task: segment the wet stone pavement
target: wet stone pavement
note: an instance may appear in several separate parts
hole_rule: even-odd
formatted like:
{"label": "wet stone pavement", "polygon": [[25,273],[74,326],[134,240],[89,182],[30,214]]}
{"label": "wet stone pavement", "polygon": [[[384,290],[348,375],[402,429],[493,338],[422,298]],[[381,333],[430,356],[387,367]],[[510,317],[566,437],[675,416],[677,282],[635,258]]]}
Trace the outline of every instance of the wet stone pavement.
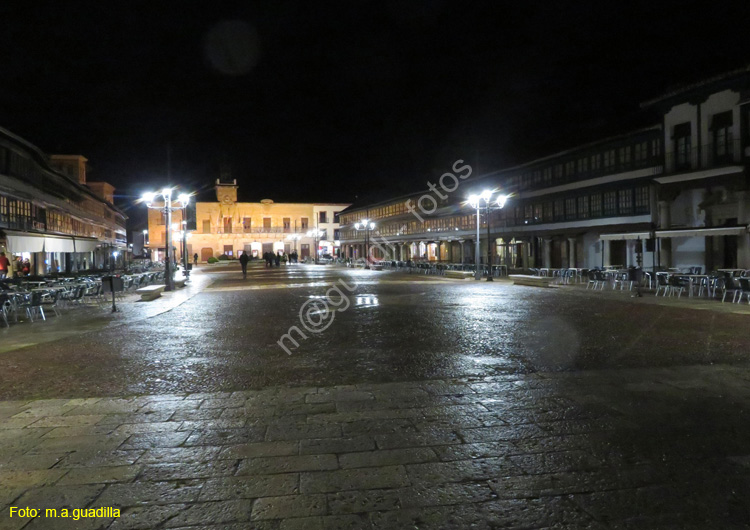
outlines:
{"label": "wet stone pavement", "polygon": [[[297,271],[252,269],[245,281],[233,271],[214,270],[191,296],[146,319],[137,317],[91,332],[2,353],[0,415],[0,529],[73,528],[343,529],[644,528],[746,528],[750,520],[750,370],[745,358],[749,351],[748,314],[658,305],[577,290],[546,290],[398,275],[307,267]],[[341,278],[357,285],[349,307],[328,328],[287,355],[274,343],[293,323],[301,305]],[[43,508],[116,507],[121,517],[70,519],[45,517]],[[10,506],[43,509],[37,518],[8,517]]]}

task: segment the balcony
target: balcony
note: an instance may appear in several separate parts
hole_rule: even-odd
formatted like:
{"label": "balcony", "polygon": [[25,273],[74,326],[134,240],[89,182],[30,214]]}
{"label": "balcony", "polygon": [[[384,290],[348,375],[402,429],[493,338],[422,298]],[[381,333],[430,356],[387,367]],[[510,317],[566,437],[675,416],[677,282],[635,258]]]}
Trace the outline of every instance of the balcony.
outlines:
{"label": "balcony", "polygon": [[249,228],[239,227],[234,227],[231,231],[219,230],[214,233],[218,234],[295,234],[306,234],[311,228],[301,228],[285,227],[273,226],[271,227],[253,227]]}
{"label": "balcony", "polygon": [[739,140],[734,140],[721,144],[711,143],[689,149],[688,151],[679,153],[675,152],[665,153],[665,159],[664,174],[684,173],[694,171],[737,165],[741,163],[742,159],[741,145]]}

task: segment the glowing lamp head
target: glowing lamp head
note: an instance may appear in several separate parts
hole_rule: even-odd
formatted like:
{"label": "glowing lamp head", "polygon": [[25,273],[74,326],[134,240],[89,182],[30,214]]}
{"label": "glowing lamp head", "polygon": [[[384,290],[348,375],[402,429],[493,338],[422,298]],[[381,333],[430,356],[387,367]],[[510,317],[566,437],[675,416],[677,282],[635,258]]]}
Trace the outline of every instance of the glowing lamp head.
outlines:
{"label": "glowing lamp head", "polygon": [[355,229],[360,230],[362,226],[360,222],[358,222],[354,224],[355,228]]}
{"label": "glowing lamp head", "polygon": [[152,192],[147,192],[142,195],[142,199],[146,204],[150,204],[154,201],[156,194]]}
{"label": "glowing lamp head", "polygon": [[479,204],[480,197],[476,195],[470,195],[468,199],[469,204],[474,208],[477,208]]}
{"label": "glowing lamp head", "polygon": [[170,198],[172,193],[172,188],[164,188],[161,192],[162,196],[166,198]]}
{"label": "glowing lamp head", "polygon": [[492,191],[488,190],[484,190],[481,194],[481,199],[485,201],[487,203],[489,203],[490,200],[492,195]]}
{"label": "glowing lamp head", "polygon": [[497,198],[496,202],[497,202],[498,207],[503,208],[505,205],[508,199],[509,198],[505,195],[500,194]]}
{"label": "glowing lamp head", "polygon": [[178,200],[183,206],[184,207],[188,205],[190,200],[190,196],[187,194],[183,193],[178,196]]}

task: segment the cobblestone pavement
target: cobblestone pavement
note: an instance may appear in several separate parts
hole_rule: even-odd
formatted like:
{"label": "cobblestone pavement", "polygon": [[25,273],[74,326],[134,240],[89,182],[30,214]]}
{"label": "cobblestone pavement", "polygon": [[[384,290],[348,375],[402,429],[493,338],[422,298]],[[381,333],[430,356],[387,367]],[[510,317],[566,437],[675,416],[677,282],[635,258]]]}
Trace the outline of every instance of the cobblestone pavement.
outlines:
{"label": "cobblestone pavement", "polygon": [[[657,370],[640,369],[324,387],[275,387],[254,391],[0,403],[1,528],[129,528],[292,529],[341,528],[743,528],[750,519],[750,426],[748,419],[750,370],[726,367],[687,367]],[[6,517],[10,506],[40,508],[118,507],[122,512],[120,518],[69,520],[41,517],[31,520]]]}
{"label": "cobblestone pavement", "polygon": [[[748,318],[739,308],[701,311],[597,294],[469,284],[354,272],[362,305],[355,304],[316,341],[307,341],[289,357],[271,342],[288,327],[300,304],[339,276],[339,272],[285,274],[254,269],[247,284],[227,273],[215,272],[212,286],[145,320],[134,317],[130,325],[107,326],[96,332],[1,354],[5,401],[0,401],[0,529],[184,528],[218,530],[263,529],[510,529],[551,528],[616,529],[746,529],[750,520],[750,381]],[[175,330],[219,344],[242,362],[226,363],[223,356],[205,353],[205,373],[195,369],[200,351],[176,339]],[[45,509],[117,507],[120,517],[47,518]],[[242,307],[243,299],[260,306],[252,319],[228,322],[214,314],[221,303]],[[39,518],[9,517],[11,507],[42,509]],[[433,323],[417,318],[403,326],[418,300]],[[96,384],[105,372],[132,368],[110,384]],[[162,332],[166,346],[139,353]],[[35,378],[7,381],[36,364]],[[70,378],[65,386],[55,380],[56,372]],[[390,339],[387,326],[405,337]],[[200,310],[205,318],[184,322]],[[176,375],[180,369],[194,373],[184,379]],[[265,335],[250,320],[271,329]],[[96,341],[112,350],[104,356]],[[50,399],[35,399],[42,388]],[[424,333],[425,346],[412,340]]]}

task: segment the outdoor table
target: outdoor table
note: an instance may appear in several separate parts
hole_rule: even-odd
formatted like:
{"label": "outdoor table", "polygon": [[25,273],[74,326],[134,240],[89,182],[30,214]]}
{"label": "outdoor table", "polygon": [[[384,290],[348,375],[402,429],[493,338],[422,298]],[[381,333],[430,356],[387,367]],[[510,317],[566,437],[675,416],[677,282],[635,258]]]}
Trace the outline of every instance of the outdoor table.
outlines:
{"label": "outdoor table", "polygon": [[572,267],[567,270],[570,270],[575,271],[575,281],[578,282],[582,282],[583,280],[583,271],[587,269],[582,268],[578,268]]}
{"label": "outdoor table", "polygon": [[493,265],[493,270],[497,270],[499,275],[502,276],[507,276],[508,272],[507,265]]}
{"label": "outdoor table", "polygon": [[671,275],[673,276],[681,278],[687,278],[689,282],[689,297],[693,297],[693,287],[696,279],[708,278],[708,275],[698,274],[684,274],[679,273]]}
{"label": "outdoor table", "polygon": [[741,275],[745,270],[746,269],[717,269],[718,272],[724,272],[728,273],[733,277],[737,277]]}

